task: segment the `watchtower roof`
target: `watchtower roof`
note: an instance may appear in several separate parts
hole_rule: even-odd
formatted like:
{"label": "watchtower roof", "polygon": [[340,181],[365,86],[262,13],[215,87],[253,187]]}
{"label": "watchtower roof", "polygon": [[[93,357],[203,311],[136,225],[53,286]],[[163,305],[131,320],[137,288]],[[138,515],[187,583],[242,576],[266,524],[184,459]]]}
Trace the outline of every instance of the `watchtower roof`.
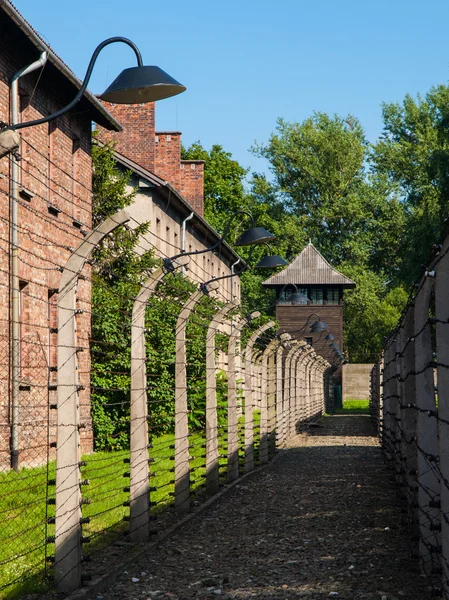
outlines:
{"label": "watchtower roof", "polygon": [[333,285],[345,288],[352,288],[356,287],[355,282],[332,267],[315,247],[312,243],[309,243],[295,259],[284,269],[280,272],[275,274],[263,282],[263,286],[272,287],[282,286],[288,284],[301,285],[305,286],[310,285]]}

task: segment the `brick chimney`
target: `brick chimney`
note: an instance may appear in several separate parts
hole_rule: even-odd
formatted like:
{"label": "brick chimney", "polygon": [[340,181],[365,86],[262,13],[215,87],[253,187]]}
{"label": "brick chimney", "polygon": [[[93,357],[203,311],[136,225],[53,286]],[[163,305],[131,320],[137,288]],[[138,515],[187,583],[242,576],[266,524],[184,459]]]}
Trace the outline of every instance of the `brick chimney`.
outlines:
{"label": "brick chimney", "polygon": [[182,160],[180,165],[181,177],[181,182],[180,191],[184,198],[190,203],[197,213],[203,216],[204,212],[204,161],[198,160]]}
{"label": "brick chimney", "polygon": [[115,140],[117,151],[171,184],[198,213],[203,217],[204,209],[204,161],[188,160],[181,160],[181,132],[155,132],[155,108],[154,103],[138,105],[125,105],[103,102],[104,106],[117,120],[124,127],[122,132],[111,132],[99,126],[97,128],[101,139],[105,141]]}
{"label": "brick chimney", "polygon": [[164,179],[179,191],[181,191],[181,132],[156,132],[155,137],[155,165],[154,172],[160,177]]}
{"label": "brick chimney", "polygon": [[123,131],[119,132],[111,132],[97,125],[97,129],[102,140],[107,141],[115,140],[117,151],[151,172],[155,173],[155,108],[154,103],[149,103],[137,105],[115,104],[103,102],[105,107],[117,120],[123,126]]}

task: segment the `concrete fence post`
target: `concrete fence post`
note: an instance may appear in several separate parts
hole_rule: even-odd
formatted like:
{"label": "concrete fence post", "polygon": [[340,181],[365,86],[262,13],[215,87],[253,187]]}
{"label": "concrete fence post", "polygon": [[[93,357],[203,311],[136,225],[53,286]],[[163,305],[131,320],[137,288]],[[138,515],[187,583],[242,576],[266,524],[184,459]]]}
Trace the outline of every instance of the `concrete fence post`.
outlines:
{"label": "concrete fence post", "polygon": [[[407,486],[408,510],[409,518],[416,535],[418,534],[416,504],[417,506],[417,457],[420,441],[417,437],[417,412],[415,408],[416,404],[415,347],[414,337],[415,333],[414,312],[412,304],[405,316],[402,338],[403,353],[401,375],[404,380],[402,386],[401,419],[403,430],[403,455],[406,461],[405,466],[405,479]],[[416,445],[412,441],[416,439]]]}
{"label": "concrete fence post", "polygon": [[145,282],[135,299],[132,313],[131,330],[131,393],[130,416],[130,537],[133,542],[141,542],[149,538],[150,513],[149,488],[148,441],[148,416],[146,364],[145,331],[145,315],[147,303],[164,274],[162,268],[157,268]]}
{"label": "concrete fence post", "polygon": [[284,402],[285,388],[284,365],[285,357],[285,348],[281,343],[276,352],[276,447],[284,447],[285,443],[285,432],[284,425],[285,417]]}
{"label": "concrete fence post", "polygon": [[261,358],[262,373],[261,382],[261,394],[260,417],[260,435],[259,458],[260,465],[268,462],[269,454],[269,444],[271,417],[273,412],[274,402],[271,398],[272,389],[270,377],[271,365],[271,361],[279,341],[278,339],[273,339],[267,346],[264,351]]}
{"label": "concrete fence post", "polygon": [[209,494],[215,494],[219,489],[219,459],[217,397],[216,384],[215,340],[218,328],[225,320],[230,311],[234,309],[238,306],[238,302],[232,301],[221,308],[213,318],[207,330],[206,339],[206,489]]}
{"label": "concrete fence post", "polygon": [[[197,289],[189,298],[183,306],[178,316],[176,325],[175,376],[175,499],[176,509],[180,512],[190,512],[190,467],[188,413],[186,355],[186,329],[188,319],[192,311],[204,295],[201,289]],[[218,282],[212,282],[207,286],[210,290],[218,288]]]}
{"label": "concrete fence post", "polygon": [[267,371],[267,407],[268,429],[268,449],[269,455],[274,453],[276,450],[276,353],[277,347],[282,342],[278,342],[273,348],[268,358]]}
{"label": "concrete fence post", "polygon": [[275,322],[271,321],[259,327],[253,334],[252,334],[247,343],[245,350],[245,459],[244,468],[245,472],[251,472],[254,468],[254,409],[252,383],[252,357],[254,344],[263,333],[269,329],[275,326]]}
{"label": "concrete fence post", "polygon": [[260,317],[260,312],[254,312],[249,315],[250,319],[245,319],[239,322],[234,328],[229,339],[228,348],[228,481],[231,482],[237,479],[239,475],[239,458],[238,453],[239,449],[238,426],[237,386],[236,358],[237,350],[237,343],[239,342],[241,333],[244,327],[251,321]]}
{"label": "concrete fence post", "polygon": [[[417,421],[416,427],[417,442],[420,448],[417,452],[418,512],[421,566],[424,574],[433,575],[438,567],[436,550],[440,543],[439,536],[436,530],[439,523],[439,512],[435,506],[435,502],[439,502],[440,490],[440,483],[437,473],[438,465],[428,458],[438,456],[438,422],[436,416],[435,387],[434,382],[433,369],[428,367],[433,361],[431,330],[429,319],[430,300],[434,282],[433,278],[425,277],[415,299],[414,314],[415,331],[420,331],[419,335],[415,336],[413,341],[415,352],[416,391]],[[429,553],[429,547],[434,548]]]}
{"label": "concrete fence post", "polygon": [[438,411],[438,426],[439,456],[440,460],[439,467],[441,475],[440,487],[441,535],[441,559],[443,590],[443,600],[449,599],[449,522],[447,517],[449,513],[449,489],[448,485],[449,477],[449,369],[447,368],[449,352],[449,237],[446,237],[440,252],[439,261],[436,267],[435,292],[436,340],[436,351],[438,364],[437,369]]}
{"label": "concrete fence post", "polygon": [[292,434],[292,422],[291,413],[293,402],[292,370],[292,364],[293,358],[298,349],[298,341],[294,340],[291,348],[288,352],[285,361],[284,386],[284,394],[283,411],[285,416],[284,423],[284,432],[285,430],[284,441],[288,440]]}
{"label": "concrete fence post", "polygon": [[90,255],[106,235],[130,220],[129,216],[124,210],[102,222],[98,227],[91,231],[70,256],[62,273],[59,288],[57,312],[58,319],[57,378],[57,439],[56,462],[56,506],[55,539],[55,578],[58,591],[67,594],[79,588],[81,584],[81,559],[82,555],[80,470],[79,399],[79,384],[77,367],[76,296],[79,275]]}

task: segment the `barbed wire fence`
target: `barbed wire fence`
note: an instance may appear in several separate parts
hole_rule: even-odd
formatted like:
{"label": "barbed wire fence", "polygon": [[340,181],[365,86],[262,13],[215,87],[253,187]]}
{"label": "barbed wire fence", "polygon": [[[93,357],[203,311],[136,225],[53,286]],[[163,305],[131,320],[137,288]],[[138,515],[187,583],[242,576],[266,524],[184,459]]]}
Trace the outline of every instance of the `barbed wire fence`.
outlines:
{"label": "barbed wire fence", "polygon": [[[129,285],[115,264],[96,264],[95,249],[107,249],[114,231],[140,226],[123,211],[91,231],[74,228],[74,214],[82,222],[90,222],[90,208],[83,192],[75,199],[73,188],[60,177],[51,182],[24,159],[25,177],[53,187],[53,195],[73,204],[73,211],[50,213],[46,197],[20,198],[19,259],[22,271],[30,275],[21,287],[19,381],[12,376],[9,319],[2,319],[0,342],[0,383],[4,400],[1,428],[0,510],[5,524],[0,534],[0,594],[18,595],[53,585],[66,594],[96,575],[98,560],[112,560],[122,544],[148,540],[225,484],[269,460],[305,422],[323,413],[329,366],[309,349],[277,338],[273,326],[260,325],[259,315],[243,316],[219,286],[207,296],[183,274],[166,274],[157,266],[139,276],[139,285]],[[5,260],[0,263],[0,290],[8,305],[9,274],[7,264],[9,249],[8,220],[0,214],[0,249]],[[11,470],[11,411],[14,415],[17,470]],[[250,350],[242,347],[240,334],[246,327],[257,332]],[[110,291],[97,277],[99,267],[115,285]],[[15,385],[19,391],[17,404],[11,407],[6,400]],[[197,271],[204,270],[204,262],[191,257]],[[137,244],[133,251],[139,257],[148,249]],[[47,224],[58,231],[58,237],[45,233]],[[287,357],[293,346],[296,352],[287,367]],[[104,309],[106,299],[110,304],[106,315]]]}
{"label": "barbed wire fence", "polygon": [[449,234],[441,245],[437,245],[422,278],[416,285],[398,325],[386,341],[379,361],[374,365],[371,376],[371,413],[373,421],[377,426],[385,457],[391,466],[400,492],[405,501],[403,515],[409,527],[411,553],[419,558],[422,574],[427,577],[434,597],[449,599],[449,299]]}

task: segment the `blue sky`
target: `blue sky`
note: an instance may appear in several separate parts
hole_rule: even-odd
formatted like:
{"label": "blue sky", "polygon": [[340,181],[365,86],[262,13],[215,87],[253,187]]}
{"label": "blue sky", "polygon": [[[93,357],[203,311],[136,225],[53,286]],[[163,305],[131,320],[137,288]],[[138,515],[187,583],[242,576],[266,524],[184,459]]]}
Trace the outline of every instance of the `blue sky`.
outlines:
{"label": "blue sky", "polygon": [[[300,122],[314,111],[356,115],[373,142],[382,130],[381,105],[383,101],[401,101],[406,93],[424,93],[433,85],[447,82],[449,75],[449,1],[439,0],[427,3],[420,0],[224,0],[56,0],[13,0],[17,8],[81,79],[93,50],[105,38],[118,34],[131,38],[141,50],[145,64],[156,64],[188,87],[186,93],[158,103],[156,116],[157,130],[181,130],[186,146],[199,139],[206,148],[219,143],[244,166],[259,172],[268,172],[268,164],[247,152],[254,141],[266,142],[273,131],[278,117]],[[122,68],[134,65],[133,52],[125,46],[117,44],[104,50],[98,61],[89,88],[95,93],[101,93]]]}

